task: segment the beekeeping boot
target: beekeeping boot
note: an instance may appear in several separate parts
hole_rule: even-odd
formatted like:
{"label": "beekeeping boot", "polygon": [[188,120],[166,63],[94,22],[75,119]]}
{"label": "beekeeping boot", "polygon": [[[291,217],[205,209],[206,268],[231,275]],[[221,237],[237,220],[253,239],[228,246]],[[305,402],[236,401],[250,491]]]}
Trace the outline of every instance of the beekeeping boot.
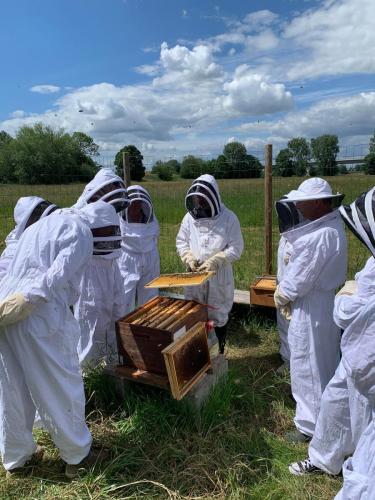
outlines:
{"label": "beekeeping boot", "polygon": [[25,464],[25,465],[21,467],[17,467],[6,471],[6,479],[10,479],[19,476],[24,476],[30,474],[32,471],[32,467],[42,460],[46,449],[42,446],[38,445],[35,451],[29,460]]}
{"label": "beekeeping boot", "polygon": [[221,327],[215,327],[215,332],[219,342],[219,350],[220,354],[224,354],[224,351],[226,343],[227,325],[225,325]]}
{"label": "beekeeping boot", "polygon": [[77,464],[66,464],[65,469],[65,476],[69,479],[74,479],[82,473],[84,473],[95,466],[108,459],[110,455],[108,450],[91,448],[89,453],[82,461]]}

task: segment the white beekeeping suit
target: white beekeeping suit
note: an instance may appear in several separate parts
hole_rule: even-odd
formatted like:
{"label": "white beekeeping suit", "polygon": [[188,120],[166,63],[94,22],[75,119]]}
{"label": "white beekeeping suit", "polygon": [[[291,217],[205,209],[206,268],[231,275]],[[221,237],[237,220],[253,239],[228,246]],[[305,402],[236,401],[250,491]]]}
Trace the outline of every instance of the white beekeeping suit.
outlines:
{"label": "white beekeeping suit", "polygon": [[215,271],[216,273],[212,278],[201,286],[185,288],[185,297],[190,300],[195,300],[202,303],[208,304],[208,317],[214,321],[216,333],[219,339],[220,351],[224,351],[226,328],[229,313],[233,305],[234,291],[234,283],[232,267],[232,263],[240,258],[244,244],[240,226],[237,216],[231,211],[225,207],[221,200],[218,186],[214,177],[205,173],[194,181],[188,191],[185,200],[185,205],[188,211],[182,221],[176,240],[177,251],[183,262],[193,271]]}
{"label": "white beekeeping suit", "polygon": [[[372,409],[367,398],[358,391],[349,377],[341,360],[333,377],[329,382],[322,396],[321,406],[314,434],[309,446],[309,459],[291,464],[289,469],[292,474],[301,475],[311,472],[316,472],[316,468],[320,469],[329,474],[336,475],[341,471],[345,458],[353,454],[361,435],[368,425],[371,419]],[[375,257],[370,257],[361,271],[356,274],[354,287],[351,281],[340,291],[335,300],[334,317],[337,325],[345,331],[361,312],[375,294]]]}
{"label": "white beekeeping suit", "polygon": [[158,289],[145,289],[144,285],[160,275],[160,260],[158,248],[158,241],[160,233],[160,228],[153,209],[151,198],[147,190],[138,185],[132,185],[127,190],[129,205],[120,215],[120,223],[122,239],[122,252],[118,262],[124,283],[129,310],[133,310],[136,306],[140,306],[158,294]]}
{"label": "white beekeeping suit", "polygon": [[[362,395],[368,399],[373,409],[375,404],[375,302],[373,297],[361,312],[353,321],[344,333],[342,341],[342,362],[352,384]],[[343,474],[344,482],[343,487],[334,500],[373,500],[375,493],[375,416],[373,412],[371,421],[363,432],[352,457],[347,459],[343,467]]]}
{"label": "white beekeeping suit", "polygon": [[[313,436],[320,407],[322,394],[327,384],[334,374],[339,362],[340,330],[333,321],[333,313],[335,289],[345,281],[347,262],[347,247],[343,224],[338,211],[332,209],[335,202],[341,202],[343,195],[333,195],[329,184],[321,178],[311,178],[301,184],[297,190],[292,191],[276,204],[280,219],[285,219],[283,235],[292,246],[293,250],[284,275],[275,292],[275,302],[277,307],[282,308],[291,307],[291,318],[288,334],[291,357],[290,364],[292,393],[296,403],[295,425],[301,436],[306,437]],[[322,211],[322,207],[329,212],[317,218],[314,214],[306,215],[311,211]],[[298,210],[304,217],[304,221],[298,225]],[[291,217],[286,217],[289,208],[291,212]]]}
{"label": "white beekeeping suit", "polygon": [[24,230],[38,220],[52,213],[57,207],[53,204],[37,196],[20,197],[14,208],[14,220],[16,224],[15,228],[10,232],[5,241],[6,247],[0,257],[0,279],[7,271],[12,260],[19,240]]}
{"label": "white beekeeping suit", "polygon": [[126,315],[128,311],[121,274],[117,263],[121,250],[121,236],[118,216],[114,209],[105,216],[98,218],[98,225],[91,228],[94,236],[93,254],[89,260],[78,286],[79,294],[78,300],[74,305],[74,316],[78,320],[80,328],[80,336],[78,346],[79,362],[84,367],[96,367],[102,362],[109,362],[117,359],[117,345],[115,327],[115,321]]}
{"label": "white beekeeping suit", "polygon": [[69,464],[78,464],[89,454],[92,439],[85,422],[85,399],[77,352],[79,326],[69,308],[69,297],[75,278],[81,274],[92,253],[93,239],[90,226],[96,225],[98,217],[114,209],[107,204],[99,202],[82,210],[82,215],[56,213],[35,223],[35,227],[26,229],[20,238],[11,266],[0,284],[0,449],[4,468],[10,470],[23,466],[37,448],[32,433],[36,408],[53,441],[58,448],[62,459]]}
{"label": "white beekeeping suit", "polygon": [[[80,361],[83,365],[96,365],[103,360],[112,362],[117,352],[117,347],[114,322],[127,313],[123,283],[117,262],[120,253],[120,248],[114,248],[112,252],[97,252],[91,258],[79,285],[79,297],[74,306],[74,314],[80,324],[81,330],[81,335],[78,348]],[[87,185],[74,207],[79,209],[99,199],[112,205],[117,212],[124,210],[128,204],[125,186],[121,178],[108,168],[102,168]],[[120,235],[115,235],[117,239],[117,245],[120,247],[121,239]],[[114,226],[119,227],[118,216],[116,221],[112,221]]]}

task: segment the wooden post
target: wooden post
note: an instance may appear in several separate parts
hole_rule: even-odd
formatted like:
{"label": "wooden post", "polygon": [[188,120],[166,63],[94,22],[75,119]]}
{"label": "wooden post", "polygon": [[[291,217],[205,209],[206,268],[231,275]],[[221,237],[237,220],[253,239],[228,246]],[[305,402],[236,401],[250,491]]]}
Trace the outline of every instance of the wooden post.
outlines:
{"label": "wooden post", "polygon": [[265,229],[264,242],[265,268],[265,274],[272,275],[272,144],[267,144],[265,148],[264,182],[264,220],[265,224],[264,231]]}
{"label": "wooden post", "polygon": [[129,152],[123,152],[122,155],[123,171],[123,175],[125,186],[126,188],[130,186],[131,182],[130,173],[130,163]]}

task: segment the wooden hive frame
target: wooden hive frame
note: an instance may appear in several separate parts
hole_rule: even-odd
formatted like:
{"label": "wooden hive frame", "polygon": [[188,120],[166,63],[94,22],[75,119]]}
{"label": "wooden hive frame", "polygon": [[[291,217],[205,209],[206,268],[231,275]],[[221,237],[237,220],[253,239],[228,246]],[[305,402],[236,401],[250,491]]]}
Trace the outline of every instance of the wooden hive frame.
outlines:
{"label": "wooden hive frame", "polygon": [[174,398],[178,400],[182,399],[197,382],[202,379],[207,371],[211,368],[211,362],[207,340],[207,337],[204,323],[198,323],[188,331],[186,335],[178,339],[162,351],[165,360],[171,392]]}

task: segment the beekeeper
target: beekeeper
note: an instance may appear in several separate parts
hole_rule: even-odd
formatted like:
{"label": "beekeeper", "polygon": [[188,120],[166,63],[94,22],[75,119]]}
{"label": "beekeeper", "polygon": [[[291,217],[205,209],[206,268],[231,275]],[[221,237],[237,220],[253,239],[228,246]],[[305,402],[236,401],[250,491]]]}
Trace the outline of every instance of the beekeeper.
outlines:
{"label": "beekeeper", "polygon": [[[308,458],[289,465],[289,471],[295,475],[303,475],[322,471],[331,475],[338,475],[341,471],[345,458],[353,454],[362,433],[368,425],[371,419],[371,406],[367,398],[359,393],[346,373],[342,359],[333,377],[329,382],[323,393],[320,410],[315,429],[314,435],[309,445]],[[334,317],[336,324],[344,330],[348,328],[375,294],[375,257],[370,257],[361,271],[355,275],[355,282],[348,282],[337,295],[335,300]]]}
{"label": "beekeeper", "polygon": [[[79,285],[79,297],[74,306],[74,314],[81,327],[81,336],[78,348],[80,361],[84,367],[97,366],[103,361],[110,362],[116,357],[117,350],[114,321],[127,313],[125,294],[123,282],[117,261],[120,255],[121,237],[119,233],[119,217],[113,226],[112,233],[107,235],[107,243],[97,239],[93,255],[86,268]],[[108,168],[102,168],[87,185],[74,207],[81,208],[98,200],[104,201],[112,205],[118,214],[127,207],[128,201],[125,186],[121,178]],[[96,238],[103,237],[96,234]]]}
{"label": "beekeeper", "polygon": [[14,208],[14,220],[16,224],[15,228],[10,232],[5,241],[6,247],[0,257],[0,280],[5,273],[6,273],[13,258],[17,244],[24,230],[40,219],[52,213],[57,207],[57,206],[44,199],[37,196],[20,197]]}
{"label": "beekeeper", "polygon": [[80,216],[62,211],[35,223],[35,230],[26,230],[20,238],[11,266],[0,284],[0,450],[4,468],[12,473],[20,470],[37,449],[32,433],[36,409],[66,465],[66,476],[71,477],[77,474],[78,467],[92,458],[91,446],[92,438],[85,422],[85,399],[77,352],[79,326],[69,307],[70,288],[84,268],[93,251],[93,238],[90,227],[97,227],[100,219],[105,224],[113,217],[114,209],[108,204],[100,202],[84,207]]}
{"label": "beekeeper", "polygon": [[[352,384],[369,402],[373,409],[375,405],[375,302],[373,296],[364,308],[345,331],[342,340],[342,363]],[[371,422],[362,434],[352,457],[348,458],[343,465],[343,474],[344,482],[343,487],[334,500],[369,500],[374,498],[375,482],[375,415],[373,410]],[[370,223],[373,242],[374,234],[373,228],[374,219]],[[365,236],[365,232],[361,231],[361,237]]]}
{"label": "beekeeper", "polygon": [[99,200],[107,202],[114,206],[117,213],[122,211],[127,207],[128,203],[125,186],[123,180],[118,176],[109,168],[101,168],[90,182],[86,186],[83,192],[73,207],[79,209],[88,204]]}
{"label": "beekeeper", "polygon": [[205,174],[196,179],[188,190],[185,199],[185,206],[188,212],[183,219],[176,240],[177,251],[183,263],[192,271],[212,271],[216,273],[211,279],[200,286],[185,288],[185,297],[189,300],[194,300],[208,305],[208,317],[213,320],[216,334],[218,338],[220,352],[223,353],[226,341],[226,336],[228,316],[233,304],[234,294],[234,282],[232,268],[232,263],[240,258],[244,245],[239,221],[236,215],[224,206],[221,200],[218,186],[214,176]]}
{"label": "beekeeper", "polygon": [[144,288],[145,284],[160,275],[160,260],[158,248],[158,241],[160,233],[159,225],[155,215],[150,195],[146,189],[138,185],[132,185],[127,190],[129,205],[121,214],[120,221],[122,240],[122,252],[118,262],[124,281],[129,310],[133,310],[136,305],[140,306],[158,294],[158,290]]}
{"label": "beekeeper", "polygon": [[319,411],[322,394],[327,384],[334,374],[339,362],[340,330],[333,320],[335,289],[345,281],[347,262],[347,245],[342,221],[336,208],[341,202],[344,196],[340,194],[333,195],[331,187],[325,180],[318,178],[310,178],[302,183],[297,190],[293,190],[275,204],[283,230],[282,234],[292,246],[292,252],[282,280],[278,285],[274,295],[276,307],[286,316],[291,315],[288,337],[291,355],[290,365],[292,394],[296,402],[296,414],[294,420],[297,431],[289,434],[288,439],[293,442],[306,441],[313,436]]}
{"label": "beekeeper", "polygon": [[115,321],[126,315],[129,311],[124,289],[123,281],[117,261],[121,253],[121,235],[118,215],[112,209],[107,215],[106,220],[102,216],[98,221],[98,226],[92,226],[92,233],[94,237],[93,253],[86,266],[78,286],[79,294],[78,300],[74,305],[74,315],[80,326],[80,336],[78,344],[79,359],[81,366],[87,369],[97,367],[105,363],[109,363],[117,359],[117,345],[115,329]]}

